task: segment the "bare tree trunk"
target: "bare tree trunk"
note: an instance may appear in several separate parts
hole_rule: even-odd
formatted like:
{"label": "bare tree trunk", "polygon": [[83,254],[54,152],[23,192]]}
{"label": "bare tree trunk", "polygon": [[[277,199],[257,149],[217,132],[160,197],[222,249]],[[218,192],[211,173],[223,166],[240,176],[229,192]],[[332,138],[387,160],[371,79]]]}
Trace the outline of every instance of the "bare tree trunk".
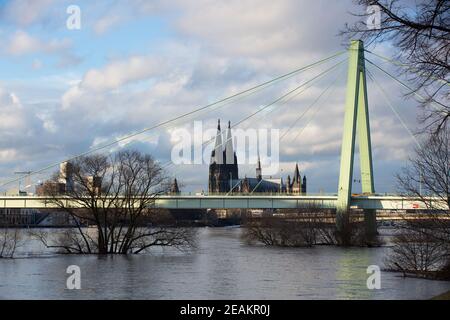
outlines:
{"label": "bare tree trunk", "polygon": [[[73,209],[65,207],[66,201],[61,201],[61,195],[55,186],[58,181],[58,176],[54,175],[53,182],[47,182],[45,190],[51,198],[50,202],[61,210],[69,213],[76,222],[79,237],[68,236],[63,238],[65,242],[72,239],[74,243],[67,243],[63,245],[50,243],[42,237],[48,247],[56,247],[65,248],[67,252],[72,253],[125,254],[146,251],[152,246],[190,246],[194,243],[191,232],[171,232],[167,231],[155,233],[147,228],[146,222],[154,211],[150,209],[156,196],[167,191],[169,187],[164,173],[159,165],[149,156],[136,151],[122,151],[111,157],[96,155],[77,158],[70,166],[74,186],[63,195],[70,201],[76,204],[83,209]],[[80,224],[80,220],[85,220],[96,227],[96,236],[88,236]],[[80,239],[86,243],[80,246]]]}

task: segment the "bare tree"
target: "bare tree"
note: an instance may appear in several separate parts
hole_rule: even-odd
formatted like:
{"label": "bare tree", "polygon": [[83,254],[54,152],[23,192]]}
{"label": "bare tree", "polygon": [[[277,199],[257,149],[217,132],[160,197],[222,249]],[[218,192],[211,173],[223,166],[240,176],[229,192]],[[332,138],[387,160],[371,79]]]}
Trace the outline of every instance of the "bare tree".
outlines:
{"label": "bare tree", "polygon": [[[427,209],[423,214],[426,219],[426,225],[431,235],[444,241],[450,241],[450,214],[449,210],[450,202],[450,131],[447,125],[436,135],[430,135],[420,146],[416,148],[414,157],[409,159],[409,165],[403,169],[401,173],[397,175],[397,178],[400,192],[405,195],[417,199],[425,205]],[[406,220],[405,226],[424,229],[424,222],[419,220]]]}
{"label": "bare tree", "polygon": [[368,247],[376,247],[381,246],[384,242],[378,235],[371,232],[367,230],[367,227],[364,221],[364,213],[360,210],[349,210],[343,214],[341,230],[334,229],[334,238],[337,245],[345,247],[353,246]]}
{"label": "bare tree", "polygon": [[[419,92],[423,98],[421,104],[425,111],[422,118],[426,128],[430,129],[435,133],[441,130],[449,120],[450,114],[449,97],[450,93],[449,89],[450,85],[449,78],[450,67],[449,63],[450,45],[450,2],[446,0],[423,0],[414,2],[399,0],[355,0],[355,3],[363,9],[364,13],[352,13],[360,19],[354,24],[346,27],[342,34],[347,36],[360,38],[372,43],[391,41],[398,49],[394,59],[399,67],[399,72],[407,77],[411,84],[414,92]],[[381,20],[378,27],[374,27],[367,24],[367,20],[373,13],[366,10],[369,6],[377,6],[381,13]]]}
{"label": "bare tree", "polygon": [[316,230],[307,222],[301,222],[291,218],[282,217],[262,217],[260,218],[250,218],[246,220],[243,238],[249,243],[259,242],[269,246],[296,247],[309,247],[316,244]]}
{"label": "bare tree", "polygon": [[380,246],[382,242],[377,235],[369,239],[367,235],[362,213],[358,212],[347,212],[343,230],[338,232],[336,225],[335,214],[330,211],[312,206],[309,208],[290,210],[285,210],[282,216],[274,216],[255,218],[251,218],[247,217],[244,222],[244,227],[243,238],[249,243],[259,242],[269,246],[302,247],[310,247],[314,245],[364,246]]}
{"label": "bare tree", "polygon": [[[46,194],[50,197],[49,202],[61,210],[67,212],[74,220],[78,234],[68,233],[63,238],[63,244],[45,244],[52,247],[58,246],[70,253],[97,253],[101,254],[118,253],[122,254],[143,252],[153,246],[170,246],[181,247],[194,245],[194,229],[159,227],[153,227],[152,223],[161,212],[153,208],[157,196],[168,191],[169,184],[161,167],[151,156],[143,154],[137,151],[122,151],[113,156],[92,155],[76,159],[70,164],[71,186],[67,188],[62,198],[58,188],[53,188],[51,182],[45,190]],[[86,225],[95,226],[95,234],[89,233]],[[54,183],[58,183],[56,175]]]}
{"label": "bare tree", "polygon": [[333,217],[322,210],[313,207],[296,210],[284,210],[275,216],[251,217],[247,217],[244,221],[244,231],[242,235],[245,240],[249,243],[259,242],[268,246],[297,247],[310,247],[317,244],[335,244],[335,231]]}
{"label": "bare tree", "polygon": [[16,228],[10,228],[4,227],[0,229],[0,258],[13,258],[16,252],[16,249],[21,246],[22,242],[21,243],[20,229]]}
{"label": "bare tree", "polygon": [[450,201],[450,133],[447,125],[436,135],[430,135],[422,145],[416,149],[414,157],[409,160],[409,165],[397,177],[400,191],[405,195],[412,197],[423,203],[426,210],[422,210],[420,219],[409,219],[405,218],[394,240],[394,246],[388,260],[390,268],[394,270],[412,272],[426,276],[428,274],[433,277],[438,273],[440,277],[450,278],[450,213],[449,209]]}
{"label": "bare tree", "polygon": [[412,229],[406,229],[394,237],[392,250],[385,264],[389,270],[399,271],[403,272],[405,276],[409,274],[414,276],[433,277],[439,277],[440,273],[446,266],[448,250],[448,245],[444,242],[438,241],[426,230],[416,228]]}

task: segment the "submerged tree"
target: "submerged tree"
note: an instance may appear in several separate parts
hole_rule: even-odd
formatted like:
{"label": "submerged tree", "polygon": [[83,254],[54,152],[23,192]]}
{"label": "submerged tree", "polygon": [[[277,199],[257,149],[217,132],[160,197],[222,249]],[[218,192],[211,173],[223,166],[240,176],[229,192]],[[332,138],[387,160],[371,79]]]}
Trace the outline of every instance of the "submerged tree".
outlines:
{"label": "submerged tree", "polygon": [[296,210],[283,210],[280,216],[247,217],[244,222],[243,238],[250,244],[259,242],[267,246],[298,247],[310,247],[316,245],[362,246],[378,246],[382,244],[378,237],[368,238],[366,232],[365,227],[361,213],[355,212],[346,212],[347,218],[342,231],[338,232],[336,226],[335,214],[331,211],[322,209],[318,207],[310,206],[312,207]]}
{"label": "submerged tree", "polygon": [[422,145],[416,149],[415,156],[409,160],[409,166],[403,169],[402,173],[397,176],[400,191],[405,195],[417,199],[426,209],[421,212],[419,218],[411,219],[405,218],[398,234],[395,238],[393,252],[389,260],[389,265],[394,269],[411,272],[425,272],[432,271],[439,274],[443,277],[450,277],[450,213],[449,209],[450,201],[450,132],[447,125],[436,135],[430,135]]}
{"label": "submerged tree", "polygon": [[[60,177],[55,175],[54,181],[45,185],[45,192],[50,198],[49,202],[60,210],[66,212],[72,217],[76,226],[77,234],[72,231],[64,234],[56,244],[51,243],[43,235],[38,236],[50,247],[59,247],[70,253],[97,253],[101,254],[114,253],[126,254],[142,252],[153,246],[163,246],[186,247],[194,245],[194,229],[183,228],[153,227],[152,223],[160,217],[162,212],[153,208],[157,196],[167,192],[169,188],[166,177],[161,167],[150,155],[146,155],[136,151],[122,151],[113,156],[93,155],[78,158],[69,164],[68,176],[62,178],[67,181],[66,188],[62,198],[58,185]],[[87,225],[95,227],[95,232],[88,228],[83,227]]]}
{"label": "submerged tree", "polygon": [[[450,218],[449,212],[450,200],[450,131],[447,125],[436,135],[430,135],[420,146],[415,149],[415,155],[409,159],[409,163],[397,177],[400,192],[405,195],[417,199],[424,204],[427,209],[427,214],[436,218],[429,221],[435,222],[442,226],[448,226],[444,218]],[[443,231],[450,232],[450,229],[443,228]]]}
{"label": "submerged tree", "polygon": [[442,241],[438,241],[430,234],[429,230],[416,227],[410,229],[406,228],[394,236],[392,249],[387,261],[387,266],[389,269],[403,272],[405,275],[409,273],[416,275],[427,277],[434,275],[439,277],[439,271],[445,269],[447,260],[446,256],[448,253],[448,244]]}
{"label": "submerged tree", "polygon": [[[449,94],[450,84],[449,80],[450,68],[449,58],[450,52],[450,2],[446,0],[422,0],[413,2],[400,0],[354,0],[365,13],[353,13],[360,18],[355,24],[348,26],[342,33],[350,37],[360,38],[371,43],[389,41],[398,49],[394,60],[399,68],[399,72],[408,78],[412,86],[412,92],[419,92],[423,98],[421,104],[425,110],[422,119],[426,127],[432,129],[435,134],[444,128],[450,117]],[[381,18],[378,25],[368,23],[374,15],[375,10],[379,10]]]}
{"label": "submerged tree", "polygon": [[22,244],[20,233],[20,229],[16,228],[9,228],[6,226],[1,226],[0,231],[0,258],[13,258],[16,252],[17,248],[21,246]]}

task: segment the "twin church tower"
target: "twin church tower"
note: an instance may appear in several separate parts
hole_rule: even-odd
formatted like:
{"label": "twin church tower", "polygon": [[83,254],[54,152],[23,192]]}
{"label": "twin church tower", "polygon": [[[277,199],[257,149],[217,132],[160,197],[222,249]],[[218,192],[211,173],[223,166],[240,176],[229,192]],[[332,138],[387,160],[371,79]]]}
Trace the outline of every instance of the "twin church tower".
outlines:
{"label": "twin church tower", "polygon": [[289,175],[285,184],[282,178],[272,179],[263,179],[259,156],[256,171],[256,177],[252,178],[246,177],[242,179],[239,178],[237,157],[233,145],[233,139],[231,131],[231,125],[228,121],[228,127],[226,131],[224,141],[220,125],[220,119],[218,121],[217,133],[214,148],[211,153],[211,159],[209,167],[209,180],[208,185],[209,193],[238,193],[283,193],[306,194],[306,187],[307,181],[306,176],[301,177],[297,164],[296,163],[293,179]]}

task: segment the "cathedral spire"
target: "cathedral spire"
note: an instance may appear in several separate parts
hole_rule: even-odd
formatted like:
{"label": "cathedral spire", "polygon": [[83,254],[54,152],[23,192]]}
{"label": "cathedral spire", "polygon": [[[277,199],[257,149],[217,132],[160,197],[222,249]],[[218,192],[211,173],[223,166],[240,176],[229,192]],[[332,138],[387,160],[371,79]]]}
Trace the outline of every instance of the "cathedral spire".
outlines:
{"label": "cathedral spire", "polygon": [[234,163],[234,159],[233,140],[231,130],[231,123],[229,120],[228,125],[228,127],[225,140],[225,150],[226,164],[232,164]]}
{"label": "cathedral spire", "polygon": [[262,173],[260,157],[259,152],[258,150],[258,158],[256,172],[256,179],[257,177],[258,181],[261,181],[262,179]]}
{"label": "cathedral spire", "polygon": [[218,119],[218,124],[215,145],[211,155],[211,162],[215,162],[217,164],[224,164],[223,157],[223,156],[222,135],[220,125],[220,119]]}
{"label": "cathedral spire", "polygon": [[301,193],[302,189],[302,178],[299,171],[298,163],[296,163],[294,174],[292,181],[292,192],[295,193]]}
{"label": "cathedral spire", "polygon": [[298,163],[296,163],[294,174],[293,181],[295,182],[299,182],[301,180],[301,176],[299,172]]}
{"label": "cathedral spire", "polygon": [[302,190],[302,194],[306,194],[307,190],[307,179],[305,174],[303,177]]}
{"label": "cathedral spire", "polygon": [[178,179],[174,178],[173,182],[170,188],[170,193],[175,194],[179,194],[180,192],[177,180]]}

